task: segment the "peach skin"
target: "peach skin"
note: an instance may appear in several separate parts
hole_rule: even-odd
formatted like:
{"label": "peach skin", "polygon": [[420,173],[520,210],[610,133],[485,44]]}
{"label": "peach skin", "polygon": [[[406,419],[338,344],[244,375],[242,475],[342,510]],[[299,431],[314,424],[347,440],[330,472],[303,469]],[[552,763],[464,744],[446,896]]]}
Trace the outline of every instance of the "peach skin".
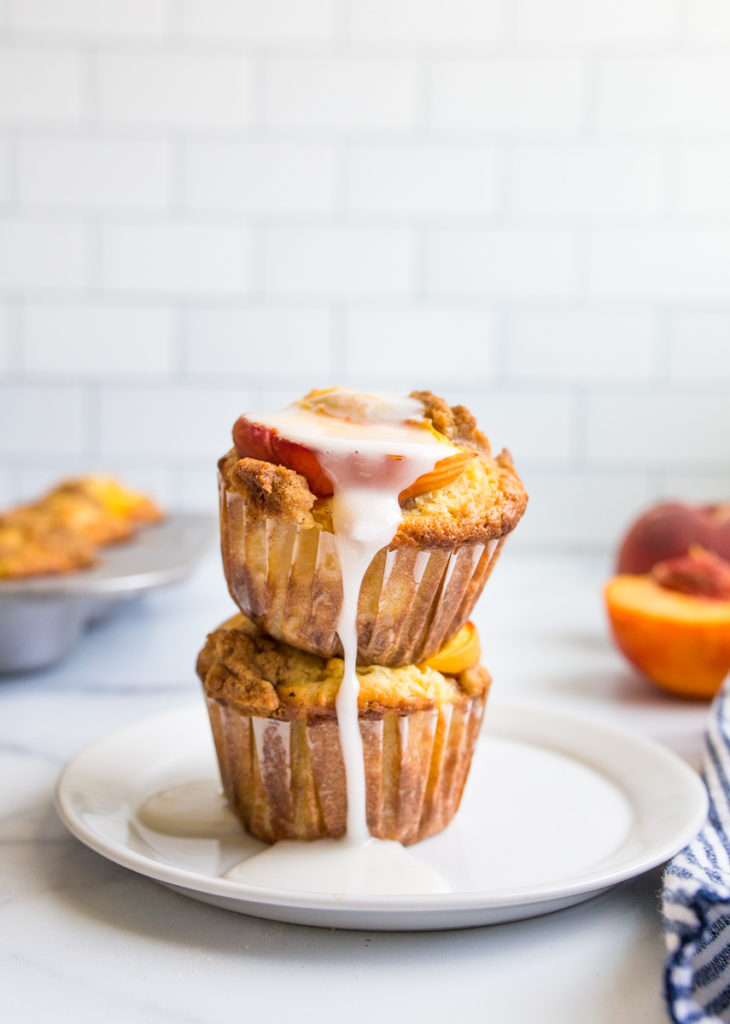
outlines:
{"label": "peach skin", "polygon": [[685,554],[693,544],[697,544],[726,558],[730,558],[730,503],[697,506],[677,501],[659,503],[644,512],[631,526],[622,540],[618,554],[616,572],[621,573],[641,574],[649,571],[659,562]]}

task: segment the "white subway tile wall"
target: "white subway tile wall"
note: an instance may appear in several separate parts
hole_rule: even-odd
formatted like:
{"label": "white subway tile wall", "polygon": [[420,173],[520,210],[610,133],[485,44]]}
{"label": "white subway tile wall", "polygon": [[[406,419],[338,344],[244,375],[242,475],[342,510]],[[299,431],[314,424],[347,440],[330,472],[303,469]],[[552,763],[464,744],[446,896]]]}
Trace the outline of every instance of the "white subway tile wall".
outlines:
{"label": "white subway tile wall", "polygon": [[182,201],[186,208],[197,211],[241,212],[248,215],[333,214],[336,205],[339,161],[335,145],[277,142],[208,141],[186,143],[182,168]]}
{"label": "white subway tile wall", "polygon": [[6,38],[0,46],[0,123],[3,127],[12,125],[23,127],[32,124],[50,127],[78,123],[84,118],[89,97],[85,93],[85,72],[86,59],[83,53],[41,46],[35,51],[28,43],[15,45]]}
{"label": "white subway tile wall", "polygon": [[324,225],[272,225],[263,229],[263,288],[267,295],[329,297],[345,300],[356,297],[404,296],[413,294],[416,281],[416,234],[412,228],[396,226],[368,226],[336,223]]}
{"label": "white subway tile wall", "polygon": [[4,139],[0,143],[0,204],[6,203],[10,200],[11,194],[11,148]]}
{"label": "white subway tile wall", "polygon": [[8,313],[6,307],[0,305],[0,373],[5,371],[8,365]]}
{"label": "white subway tile wall", "polygon": [[65,135],[59,138],[22,137],[17,144],[17,183],[18,199],[25,209],[58,209],[109,212],[116,210],[164,210],[169,202],[169,185],[171,174],[171,154],[168,142],[153,140],[126,140]]}
{"label": "white subway tile wall", "polygon": [[14,211],[5,216],[0,215],[0,278],[2,289],[10,294],[21,292],[28,296],[36,291],[77,292],[86,290],[92,277],[91,236],[87,225],[69,217],[44,219],[38,216],[19,215]]}
{"label": "white subway tile wall", "polygon": [[349,7],[350,38],[354,41],[377,44],[397,44],[418,49],[427,46],[440,46],[452,44],[481,45],[496,44],[500,39],[500,26],[503,10],[500,0],[453,0],[449,3],[422,2],[417,0],[370,0],[367,2],[354,2]]}
{"label": "white subway tile wall", "polygon": [[10,26],[22,33],[37,36],[66,37],[75,42],[88,38],[130,39],[160,38],[164,36],[169,26],[170,0],[67,0],[55,3],[44,0],[7,0]]}
{"label": "white subway tile wall", "polygon": [[21,357],[23,369],[30,375],[68,380],[73,378],[114,379],[121,377],[142,378],[168,378],[176,365],[173,330],[173,316],[170,308],[106,303],[79,303],[35,304],[28,302],[21,310],[21,329],[24,339]]}
{"label": "white subway tile wall", "polygon": [[516,11],[516,33],[519,40],[528,41],[599,46],[608,44],[617,45],[636,43],[668,42],[676,36],[677,22],[681,0],[587,0],[552,0],[548,5],[541,0],[512,0]]}
{"label": "white subway tile wall", "polygon": [[720,0],[187,0],[0,0],[0,502],[25,498],[65,473],[100,467],[118,473],[175,507],[215,508],[215,460],[227,447],[232,422],[243,409],[273,409],[312,387],[341,383],[393,390],[428,387],[472,408],[497,447],[509,446],[533,498],[515,543],[525,547],[606,549],[639,507],[667,495],[705,501],[730,495],[730,4]]}
{"label": "white subway tile wall", "polygon": [[338,17],[339,0],[247,0],[182,0],[179,13],[184,35],[194,40],[212,39],[225,40],[232,38],[242,44],[308,43],[335,42]]}
{"label": "white subway tile wall", "polygon": [[112,221],[101,225],[99,260],[100,287],[109,292],[135,292],[150,295],[172,293],[180,297],[214,294],[228,294],[239,295],[250,290],[251,274],[251,229],[245,225],[222,222],[209,223],[180,218],[175,220],[122,222]]}

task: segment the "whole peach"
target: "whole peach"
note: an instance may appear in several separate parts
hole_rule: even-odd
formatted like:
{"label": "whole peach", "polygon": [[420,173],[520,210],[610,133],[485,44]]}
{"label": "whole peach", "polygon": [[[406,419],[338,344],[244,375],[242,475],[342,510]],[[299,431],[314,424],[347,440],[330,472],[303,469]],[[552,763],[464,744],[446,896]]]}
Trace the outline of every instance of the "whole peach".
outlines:
{"label": "whole peach", "polygon": [[620,546],[617,561],[617,573],[643,574],[650,571],[656,563],[685,554],[692,545],[699,545],[730,560],[730,503],[695,506],[677,501],[660,503],[651,508],[637,519],[627,532]]}

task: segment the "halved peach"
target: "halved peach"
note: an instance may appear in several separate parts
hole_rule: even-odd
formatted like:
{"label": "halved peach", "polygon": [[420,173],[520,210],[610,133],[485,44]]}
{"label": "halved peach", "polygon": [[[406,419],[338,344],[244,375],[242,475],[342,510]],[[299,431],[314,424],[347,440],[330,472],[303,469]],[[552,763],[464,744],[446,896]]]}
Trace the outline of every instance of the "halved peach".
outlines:
{"label": "halved peach", "polygon": [[[240,455],[284,466],[305,477],[313,494],[320,498],[331,497],[334,491],[333,483],[311,448],[282,436],[276,429],[253,421],[242,414],[234,424],[233,433],[234,444]],[[477,456],[475,452],[463,450],[437,462],[432,470],[422,475],[398,495],[400,501],[446,486],[459,476],[469,462]],[[385,456],[382,469],[385,477],[388,472],[389,463],[399,460],[400,456]]]}
{"label": "halved peach", "polygon": [[730,670],[730,601],[680,592],[662,585],[649,575],[633,575],[623,574],[613,578],[605,587],[605,599],[613,636],[619,648],[631,663],[662,688],[681,696],[700,699],[714,696]]}
{"label": "halved peach", "polygon": [[473,623],[469,621],[453,636],[441,650],[424,662],[424,666],[449,675],[456,675],[478,664],[481,656],[481,649],[479,635]]}

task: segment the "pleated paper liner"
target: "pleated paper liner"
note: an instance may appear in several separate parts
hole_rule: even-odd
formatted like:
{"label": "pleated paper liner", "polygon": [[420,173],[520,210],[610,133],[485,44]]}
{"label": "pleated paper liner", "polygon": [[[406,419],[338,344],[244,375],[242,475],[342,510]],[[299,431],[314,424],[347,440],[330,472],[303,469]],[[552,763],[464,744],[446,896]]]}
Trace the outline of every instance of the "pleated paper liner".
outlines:
{"label": "pleated paper liner", "polygon": [[[304,528],[267,517],[249,508],[243,495],[227,490],[221,480],[221,541],[224,569],[231,595],[241,610],[274,638],[326,658],[343,653],[335,631],[342,601],[342,581],[333,535],[317,527]],[[397,665],[418,664],[437,652],[467,621],[501,550],[504,538],[486,543],[467,543],[452,547],[411,547],[383,548],[372,561],[363,579],[358,606],[358,661],[362,664]]]}
{"label": "pleated paper liner", "polygon": [[[267,842],[289,839],[339,838],[345,834],[347,804],[344,767],[335,717],[325,717],[285,721],[253,717],[220,700],[206,698],[225,795],[244,826],[253,836]],[[367,823],[372,836],[409,845],[443,830],[458,810],[484,712],[486,693],[432,709],[359,718],[366,770]]]}

